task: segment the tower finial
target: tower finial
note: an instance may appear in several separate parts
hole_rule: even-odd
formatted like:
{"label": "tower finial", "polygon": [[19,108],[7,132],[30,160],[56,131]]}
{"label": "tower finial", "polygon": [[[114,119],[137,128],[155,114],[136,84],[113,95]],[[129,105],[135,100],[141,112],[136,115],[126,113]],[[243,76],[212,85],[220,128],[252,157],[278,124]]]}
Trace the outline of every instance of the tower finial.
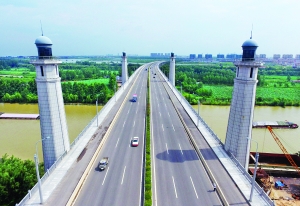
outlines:
{"label": "tower finial", "polygon": [[43,30],[41,21],[40,19],[41,29],[42,35],[43,37]]}
{"label": "tower finial", "polygon": [[252,25],[251,34],[250,39],[252,39],[252,36],[253,24]]}

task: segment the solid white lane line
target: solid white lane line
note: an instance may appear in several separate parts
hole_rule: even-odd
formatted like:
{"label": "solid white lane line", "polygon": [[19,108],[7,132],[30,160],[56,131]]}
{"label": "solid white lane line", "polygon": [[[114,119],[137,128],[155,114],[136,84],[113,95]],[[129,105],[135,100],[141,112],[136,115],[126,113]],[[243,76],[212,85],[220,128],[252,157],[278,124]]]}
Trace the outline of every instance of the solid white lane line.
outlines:
{"label": "solid white lane line", "polygon": [[172,123],[173,130],[175,131],[175,129]]}
{"label": "solid white lane line", "polygon": [[134,128],[135,125],[135,120],[133,126]]}
{"label": "solid white lane line", "polygon": [[176,198],[178,198],[177,194],[176,187],[174,179],[174,177],[172,176],[174,188],[175,192]]}
{"label": "solid white lane line", "polygon": [[126,166],[125,166],[122,179],[121,184],[122,186],[123,182],[123,181],[126,169]]}
{"label": "solid white lane line", "polygon": [[198,199],[197,191],[196,190],[192,179],[190,175],[190,177],[191,181],[196,195],[197,199]]}
{"label": "solid white lane line", "polygon": [[107,173],[108,173],[109,169],[109,167],[108,167],[104,178],[102,184],[103,185],[105,181]]}
{"label": "solid white lane line", "polygon": [[124,128],[125,123],[124,121],[123,126]]}
{"label": "solid white lane line", "polygon": [[168,149],[167,142],[166,144],[167,154],[169,154]]}
{"label": "solid white lane line", "polygon": [[183,156],[183,152],[181,148],[181,145],[179,143],[180,150]]}
{"label": "solid white lane line", "polygon": [[119,138],[118,138],[115,148],[117,147],[119,140]]}
{"label": "solid white lane line", "polygon": [[162,123],[162,129],[164,132],[164,128]]}

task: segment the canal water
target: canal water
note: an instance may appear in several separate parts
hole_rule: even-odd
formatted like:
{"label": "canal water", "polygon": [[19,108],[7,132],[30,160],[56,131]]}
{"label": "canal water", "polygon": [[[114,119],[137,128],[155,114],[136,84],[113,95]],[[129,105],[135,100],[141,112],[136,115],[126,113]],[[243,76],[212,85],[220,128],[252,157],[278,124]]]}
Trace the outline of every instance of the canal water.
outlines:
{"label": "canal water", "polygon": [[[1,157],[6,153],[17,157],[23,159],[33,159],[35,152],[35,146],[37,141],[41,139],[40,126],[40,120],[8,120],[0,119],[0,155]],[[93,118],[96,114],[96,105],[65,105],[66,116],[67,120],[70,143],[75,139],[78,135]],[[0,112],[9,113],[34,114],[38,114],[38,104],[14,104],[0,103]],[[37,145],[39,157],[41,160],[42,156],[42,148],[40,141]],[[98,109],[99,111],[103,107],[99,106]]]}
{"label": "canal water", "polygon": [[[35,145],[38,140],[40,140],[40,124],[39,120],[0,120],[0,156],[6,153],[24,159],[32,159],[35,152]],[[91,120],[96,114],[96,109],[95,105],[65,105],[65,106],[70,142],[72,142]],[[226,132],[230,106],[215,106],[201,105],[199,113],[206,122],[224,143],[225,142]],[[282,121],[286,120],[294,122],[300,125],[300,107],[288,107],[284,108],[278,107],[261,107],[255,107],[254,116],[254,121]],[[258,144],[258,151],[261,152],[282,153],[280,149],[267,129],[252,129],[252,137]],[[280,139],[282,143],[286,148],[288,152],[293,153],[300,151],[300,128],[296,129],[274,129],[274,131]],[[38,114],[38,104],[8,104],[0,103],[0,112],[11,113],[34,114]],[[40,141],[37,145],[40,159],[42,158],[41,147]],[[256,151],[256,143],[252,140],[251,151]],[[196,111],[198,111],[198,107],[196,104],[194,107]]]}
{"label": "canal water", "polygon": [[[225,142],[226,133],[230,108],[230,106],[216,106],[200,105],[200,115],[216,134],[223,143]],[[296,123],[300,126],[300,107],[285,107],[287,108],[278,107],[256,106],[254,110],[254,117],[253,121],[283,121],[287,120]],[[258,145],[258,152],[283,153],[279,147],[270,133],[268,129],[260,129],[256,128],[252,130],[252,138],[254,141],[251,141],[251,151],[255,152]],[[288,152],[292,154],[300,151],[300,127],[297,129],[273,129],[274,132],[278,137]],[[198,112],[198,106],[194,104],[193,108]]]}

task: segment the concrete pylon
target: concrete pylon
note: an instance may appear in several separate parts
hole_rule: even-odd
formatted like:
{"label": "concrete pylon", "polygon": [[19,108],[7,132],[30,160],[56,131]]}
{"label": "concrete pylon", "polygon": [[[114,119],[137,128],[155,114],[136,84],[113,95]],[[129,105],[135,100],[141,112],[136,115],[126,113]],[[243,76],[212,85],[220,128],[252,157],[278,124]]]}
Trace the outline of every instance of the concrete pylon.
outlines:
{"label": "concrete pylon", "polygon": [[243,52],[242,61],[235,62],[236,70],[236,76],[234,80],[234,85],[231,105],[226,136],[225,145],[225,150],[233,154],[237,160],[242,164],[247,172],[248,168],[250,143],[249,137],[250,139],[252,136],[252,130],[253,114],[255,102],[257,79],[258,68],[262,66],[262,63],[255,61],[255,53],[258,46],[256,42],[251,39],[244,42],[242,46]]}
{"label": "concrete pylon", "polygon": [[36,80],[38,96],[38,101],[40,118],[41,138],[45,140],[42,142],[45,171],[50,168],[57,159],[66,151],[70,151],[70,145],[67,125],[65,112],[62,92],[61,85],[61,79],[59,76],[58,64],[62,62],[52,57],[52,43],[50,39],[44,36],[40,36],[35,41],[38,51],[38,58],[31,60],[31,63],[36,67]]}
{"label": "concrete pylon", "polygon": [[169,80],[172,85],[175,86],[175,60],[174,53],[171,53],[170,61],[169,74]]}
{"label": "concrete pylon", "polygon": [[128,74],[127,63],[127,59],[126,54],[127,53],[123,52],[122,59],[122,85],[125,84],[125,83],[128,79]]}

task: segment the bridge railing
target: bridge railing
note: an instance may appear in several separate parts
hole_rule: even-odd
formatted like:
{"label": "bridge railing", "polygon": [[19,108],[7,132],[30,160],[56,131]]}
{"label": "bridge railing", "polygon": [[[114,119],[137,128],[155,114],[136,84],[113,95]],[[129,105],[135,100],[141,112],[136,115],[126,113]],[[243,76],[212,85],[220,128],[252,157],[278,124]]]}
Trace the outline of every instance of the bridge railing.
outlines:
{"label": "bridge railing", "polygon": [[[110,99],[88,124],[73,141],[70,146],[71,150],[76,144],[84,135],[87,130],[91,128],[93,124],[97,121],[97,118],[103,118],[109,113],[111,108],[113,107],[116,102],[116,101],[121,95],[131,82],[132,80],[137,74],[139,70],[144,69],[145,65],[143,65],[137,69],[120,88],[115,94],[114,96],[110,98]],[[67,154],[69,152],[64,152],[54,163],[41,178],[41,183],[45,182],[50,175]],[[37,192],[38,190],[38,183],[36,183],[32,189],[27,191],[28,192],[24,198],[17,204],[15,205],[25,205],[26,201],[30,199],[33,193]],[[101,124],[101,122],[98,123]]]}
{"label": "bridge railing", "polygon": [[[196,125],[197,125],[198,121],[200,121],[205,128],[214,139],[221,145],[224,150],[228,155],[228,156],[232,161],[245,177],[250,184],[252,182],[252,178],[248,172],[246,172],[244,168],[234,156],[230,153],[226,151],[225,151],[223,142],[220,139],[213,131],[197,112],[195,110],[179,91],[178,91],[176,87],[171,84],[168,80],[168,79],[161,70],[159,70],[161,74],[162,75],[169,86],[185,108],[187,112]],[[254,186],[259,195],[270,205],[275,205],[273,201],[270,198],[259,185],[255,182]]]}

